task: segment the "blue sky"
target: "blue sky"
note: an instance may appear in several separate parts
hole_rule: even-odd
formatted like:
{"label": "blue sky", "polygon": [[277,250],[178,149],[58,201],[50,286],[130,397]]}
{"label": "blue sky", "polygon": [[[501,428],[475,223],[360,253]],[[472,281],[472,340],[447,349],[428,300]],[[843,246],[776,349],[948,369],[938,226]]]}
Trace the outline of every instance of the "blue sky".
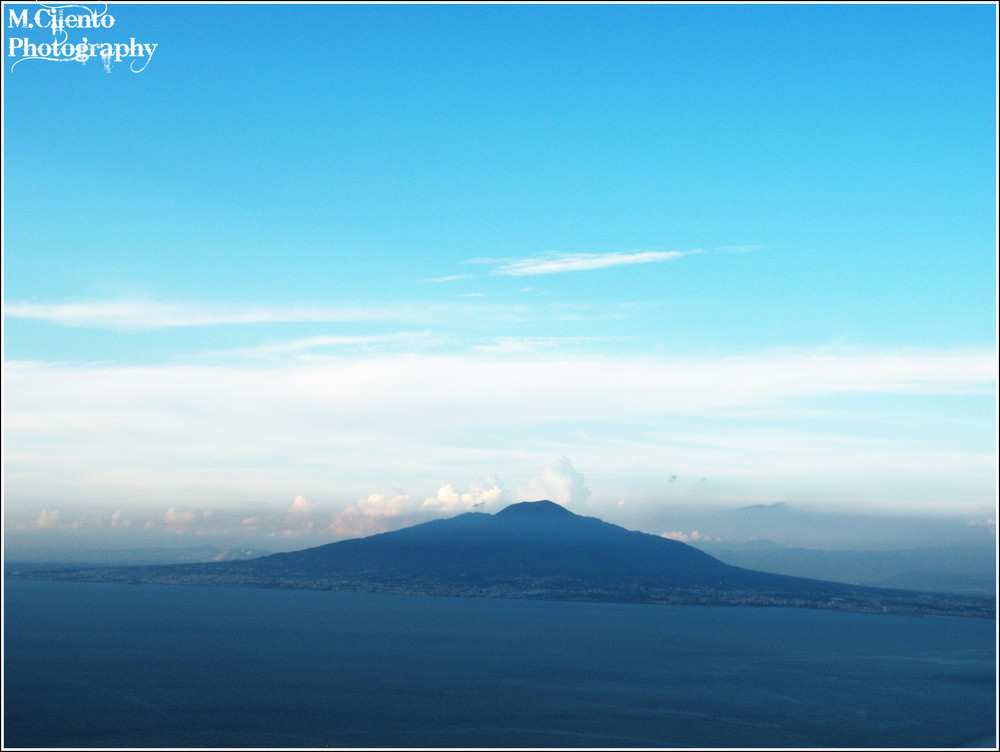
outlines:
{"label": "blue sky", "polygon": [[[5,524],[8,534],[138,536],[139,532],[266,541],[288,548],[387,529],[427,518],[548,495],[578,511],[654,532],[677,531],[677,519],[743,505],[785,502],[802,508],[954,517],[996,530],[996,11],[992,5],[299,6],[109,5],[115,24],[90,39],[158,44],[141,74],[119,64],[7,59],[4,71],[4,254]],[[10,29],[5,5],[5,52],[12,36],[48,42],[49,31]]]}

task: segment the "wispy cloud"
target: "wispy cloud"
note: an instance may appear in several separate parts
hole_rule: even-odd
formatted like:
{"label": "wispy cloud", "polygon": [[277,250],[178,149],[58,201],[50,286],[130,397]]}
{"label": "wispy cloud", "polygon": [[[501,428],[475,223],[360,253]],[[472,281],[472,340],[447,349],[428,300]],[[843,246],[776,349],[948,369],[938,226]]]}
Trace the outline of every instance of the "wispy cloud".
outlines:
{"label": "wispy cloud", "polygon": [[234,348],[217,354],[250,358],[258,358],[293,354],[313,350],[336,348],[368,348],[388,344],[412,343],[420,341],[436,341],[431,331],[421,332],[398,332],[376,335],[321,335],[245,348]]}
{"label": "wispy cloud", "polygon": [[659,251],[595,253],[549,254],[536,257],[507,261],[497,266],[491,271],[491,275],[520,276],[529,276],[601,269],[625,265],[656,263],[674,260],[689,255],[703,253],[700,249],[689,251]]}
{"label": "wispy cloud", "polygon": [[268,323],[335,322],[373,321],[391,318],[384,309],[357,307],[258,307],[213,305],[198,303],[141,301],[85,301],[62,303],[43,303],[17,302],[4,304],[4,315],[13,318],[46,321],[60,325],[131,330],[159,328]]}
{"label": "wispy cloud", "polygon": [[[261,325],[268,324],[381,324],[415,327],[433,327],[445,330],[487,330],[495,326],[508,327],[516,323],[620,320],[657,306],[659,302],[627,303],[560,302],[544,304],[534,299],[515,303],[499,301],[482,292],[461,293],[461,300],[428,301],[417,303],[388,303],[381,305],[347,305],[321,306],[297,305],[263,307],[176,301],[84,301],[57,303],[7,302],[3,311],[5,319],[46,322],[52,325],[136,333],[162,329]],[[357,345],[396,338],[401,340],[426,336],[426,332],[387,332],[376,334],[331,334],[299,339],[285,349]]]}
{"label": "wispy cloud", "polygon": [[425,281],[436,283],[443,283],[468,279],[477,276],[472,274],[457,274],[455,275],[450,275],[437,278],[432,278]]}
{"label": "wispy cloud", "polygon": [[577,337],[497,337],[485,343],[472,345],[471,350],[489,355],[520,354],[545,350],[552,350],[568,344],[576,344],[593,341],[595,338]]}
{"label": "wispy cloud", "polygon": [[682,251],[638,251],[595,253],[548,253],[533,257],[518,259],[479,258],[469,259],[465,263],[490,265],[494,267],[489,274],[496,276],[530,276],[602,269],[626,265],[657,263],[671,261],[687,256],[714,253],[744,253],[754,250],[759,246],[743,245],[710,249],[694,249]]}
{"label": "wispy cloud", "polygon": [[135,331],[167,328],[287,323],[404,322],[412,324],[440,324],[474,316],[495,315],[500,318],[523,314],[523,306],[494,305],[488,312],[472,304],[452,303],[390,304],[375,306],[316,306],[300,305],[263,307],[179,302],[135,301],[90,301],[59,303],[22,302],[5,303],[4,317],[50,322],[57,325]]}
{"label": "wispy cloud", "polygon": [[432,351],[436,348],[453,348],[486,355],[510,355],[555,350],[569,346],[608,341],[608,338],[585,337],[506,337],[478,338],[467,336],[453,336],[428,330],[417,332],[396,332],[374,335],[322,335],[249,347],[203,353],[204,358],[221,357],[235,357],[245,359],[269,359],[278,360],[288,356],[314,362],[321,358],[354,353],[373,355],[377,353]]}

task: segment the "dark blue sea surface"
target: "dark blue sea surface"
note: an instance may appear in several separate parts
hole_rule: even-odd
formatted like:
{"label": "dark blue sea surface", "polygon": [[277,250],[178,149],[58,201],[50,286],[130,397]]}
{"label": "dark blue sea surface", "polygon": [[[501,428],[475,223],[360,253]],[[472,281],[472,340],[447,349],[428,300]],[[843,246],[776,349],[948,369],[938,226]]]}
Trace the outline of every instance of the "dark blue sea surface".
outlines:
{"label": "dark blue sea surface", "polygon": [[6,580],[4,598],[4,714],[6,747],[321,747],[696,746],[953,747],[996,734],[996,621],[969,618],[894,616],[795,609],[637,605],[401,596],[350,593]]}

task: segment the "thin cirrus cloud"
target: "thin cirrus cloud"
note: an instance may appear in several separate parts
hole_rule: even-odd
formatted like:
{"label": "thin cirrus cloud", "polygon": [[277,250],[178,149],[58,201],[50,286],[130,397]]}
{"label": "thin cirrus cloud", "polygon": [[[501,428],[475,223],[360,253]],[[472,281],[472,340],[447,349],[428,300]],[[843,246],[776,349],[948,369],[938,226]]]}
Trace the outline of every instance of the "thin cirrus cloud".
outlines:
{"label": "thin cirrus cloud", "polygon": [[392,353],[394,348],[405,347],[407,352],[452,347],[466,348],[470,353],[499,356],[547,351],[608,340],[594,337],[496,337],[478,338],[467,336],[450,336],[430,330],[394,332],[374,335],[321,335],[249,347],[237,348],[205,353],[204,357],[224,356],[248,359],[279,359],[285,356],[320,357],[337,353],[363,352],[367,354]]}
{"label": "thin cirrus cloud", "polygon": [[600,254],[583,253],[554,255],[516,260],[496,267],[490,272],[494,275],[519,276],[529,276],[601,269],[624,265],[652,263],[673,260],[702,251],[651,251],[632,253],[615,252]]}
{"label": "thin cirrus cloud", "polygon": [[[395,304],[376,306],[247,306],[173,302],[133,301],[93,301],[58,303],[37,303],[20,301],[4,305],[4,315],[9,318],[40,321],[64,326],[133,331],[172,328],[279,323],[327,323],[372,322],[445,323],[464,316],[482,315],[482,311],[471,304]],[[519,316],[524,309],[516,306],[494,306],[493,311],[498,317]]]}
{"label": "thin cirrus cloud", "polygon": [[449,275],[441,277],[429,279],[425,281],[436,283],[443,283],[468,279],[472,278],[476,275],[470,274],[457,274],[455,275]]}
{"label": "thin cirrus cloud", "polygon": [[270,323],[338,322],[384,320],[391,316],[386,309],[318,307],[257,307],[190,304],[178,302],[128,301],[85,301],[52,304],[24,302],[5,304],[4,315],[11,318],[46,321],[58,325],[118,329],[144,329]]}
{"label": "thin cirrus cloud", "polygon": [[[687,256],[708,253],[703,248],[684,251],[649,251],[593,253],[555,253],[534,257],[513,260],[507,259],[473,259],[468,263],[483,263],[495,265],[490,274],[494,276],[530,276],[595,270],[627,265],[658,263],[675,260]],[[720,250],[727,252],[745,252],[753,249],[753,246],[739,246]]]}
{"label": "thin cirrus cloud", "polygon": [[314,350],[340,348],[361,348],[368,349],[385,345],[425,343],[436,343],[441,340],[428,331],[421,332],[397,332],[375,335],[321,335],[245,348],[235,348],[215,354],[249,358],[264,358],[274,356],[292,355]]}
{"label": "thin cirrus cloud", "polygon": [[[645,251],[590,253],[549,253],[538,256],[518,259],[473,258],[463,263],[472,264],[486,264],[494,267],[490,272],[490,276],[530,276],[595,270],[627,265],[658,263],[675,260],[687,256],[715,252],[741,253],[754,250],[757,246],[733,246],[710,251],[696,249],[681,251]],[[432,282],[448,282],[467,279],[476,276],[469,274],[458,274],[428,280]]]}

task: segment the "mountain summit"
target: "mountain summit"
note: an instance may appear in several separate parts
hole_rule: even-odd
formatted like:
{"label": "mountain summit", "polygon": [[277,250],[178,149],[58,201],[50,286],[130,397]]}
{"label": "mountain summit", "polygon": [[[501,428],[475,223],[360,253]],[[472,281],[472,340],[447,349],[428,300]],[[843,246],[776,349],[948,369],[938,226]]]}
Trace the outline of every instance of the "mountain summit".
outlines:
{"label": "mountain summit", "polygon": [[576,515],[560,505],[548,500],[541,500],[539,501],[529,501],[512,504],[496,513],[496,516],[521,517],[538,517],[544,515],[564,515],[576,516]]}
{"label": "mountain summit", "polygon": [[623,528],[596,518],[578,515],[549,500],[515,503],[494,514],[470,512],[385,533],[249,560],[197,564],[107,568],[45,573],[47,578],[182,584],[299,588],[434,595],[700,604],[772,605],[928,613],[961,613],[993,617],[996,609],[991,600],[950,598],[886,590],[759,572],[732,566],[682,542]]}

